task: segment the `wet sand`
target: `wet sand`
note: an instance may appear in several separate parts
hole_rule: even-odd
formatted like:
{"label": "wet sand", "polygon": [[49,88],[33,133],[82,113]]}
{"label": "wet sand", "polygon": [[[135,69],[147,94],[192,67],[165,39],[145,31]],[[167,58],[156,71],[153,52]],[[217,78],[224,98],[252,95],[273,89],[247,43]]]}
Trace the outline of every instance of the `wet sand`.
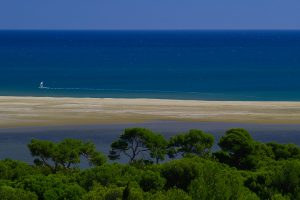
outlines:
{"label": "wet sand", "polygon": [[282,102],[268,101],[264,102],[252,101],[214,101],[180,100],[152,99],[137,99],[83,98],[67,98],[45,97],[10,97],[4,96],[0,98],[0,128],[20,127],[29,126],[49,126],[72,125],[112,124],[145,122],[156,121],[174,121],[197,122],[224,122],[270,124],[300,124],[300,102]]}

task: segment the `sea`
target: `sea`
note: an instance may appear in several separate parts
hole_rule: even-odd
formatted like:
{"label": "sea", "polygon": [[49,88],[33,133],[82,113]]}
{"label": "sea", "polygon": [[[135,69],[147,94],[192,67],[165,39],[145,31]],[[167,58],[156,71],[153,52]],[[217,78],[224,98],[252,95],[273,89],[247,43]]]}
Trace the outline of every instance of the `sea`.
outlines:
{"label": "sea", "polygon": [[[0,96],[39,96],[62,97],[123,98],[146,98],[212,100],[252,101],[300,101],[300,31],[0,31]],[[264,142],[294,143],[300,146],[300,123],[292,125],[276,124],[249,124],[227,123],[155,121],[135,124],[109,124],[80,126],[8,128],[0,128],[0,159],[10,158],[32,163],[33,159],[26,145],[34,138],[50,140],[57,142],[67,138],[74,138],[95,143],[98,150],[106,154],[109,152],[110,144],[118,138],[125,128],[132,127],[146,127],[162,134],[167,138],[190,129],[200,129],[213,134],[215,138],[214,150],[218,149],[217,143],[221,136],[230,128],[237,127],[246,128],[256,140]],[[81,167],[88,167],[85,162]]]}
{"label": "sea", "polygon": [[[0,96],[27,96],[80,97],[131,98],[191,99],[210,100],[285,101],[300,101],[300,31],[0,31]],[[39,88],[41,81],[43,87]]]}

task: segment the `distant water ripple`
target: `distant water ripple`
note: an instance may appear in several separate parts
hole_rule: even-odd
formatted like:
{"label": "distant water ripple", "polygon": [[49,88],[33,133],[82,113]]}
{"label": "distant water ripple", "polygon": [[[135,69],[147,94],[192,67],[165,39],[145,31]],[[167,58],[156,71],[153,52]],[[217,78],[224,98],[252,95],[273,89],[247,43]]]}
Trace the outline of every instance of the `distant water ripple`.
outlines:
{"label": "distant water ripple", "polygon": [[105,91],[122,92],[133,92],[137,93],[141,92],[160,93],[182,93],[199,94],[204,94],[203,92],[189,91],[184,91],[160,90],[146,90],[122,89],[113,89],[95,88],[71,88],[62,87],[64,88],[48,87],[44,87],[39,89],[54,90],[79,90],[96,91]]}

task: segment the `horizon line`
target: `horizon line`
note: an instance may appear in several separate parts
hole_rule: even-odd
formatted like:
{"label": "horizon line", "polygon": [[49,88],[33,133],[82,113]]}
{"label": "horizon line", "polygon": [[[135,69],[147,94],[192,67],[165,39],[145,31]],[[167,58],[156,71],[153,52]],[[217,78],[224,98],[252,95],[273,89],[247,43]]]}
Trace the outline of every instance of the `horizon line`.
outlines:
{"label": "horizon line", "polygon": [[129,31],[152,31],[300,31],[300,29],[1,29],[0,27],[0,31]]}

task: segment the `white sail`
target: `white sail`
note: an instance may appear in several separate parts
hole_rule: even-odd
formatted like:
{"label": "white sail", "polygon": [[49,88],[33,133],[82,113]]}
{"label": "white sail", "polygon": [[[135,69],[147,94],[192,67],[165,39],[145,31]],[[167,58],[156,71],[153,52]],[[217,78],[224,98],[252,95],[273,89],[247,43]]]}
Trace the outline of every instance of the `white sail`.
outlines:
{"label": "white sail", "polygon": [[44,85],[43,80],[40,84],[39,88],[42,89],[44,88]]}

